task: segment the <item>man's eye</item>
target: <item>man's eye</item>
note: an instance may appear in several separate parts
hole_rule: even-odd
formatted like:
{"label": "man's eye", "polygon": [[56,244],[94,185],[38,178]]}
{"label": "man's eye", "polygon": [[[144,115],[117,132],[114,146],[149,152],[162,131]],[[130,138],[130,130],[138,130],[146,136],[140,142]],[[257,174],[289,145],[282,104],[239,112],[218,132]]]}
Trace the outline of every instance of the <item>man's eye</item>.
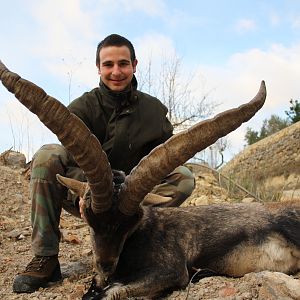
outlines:
{"label": "man's eye", "polygon": [[118,64],[121,66],[126,66],[130,64],[127,62],[122,62]]}

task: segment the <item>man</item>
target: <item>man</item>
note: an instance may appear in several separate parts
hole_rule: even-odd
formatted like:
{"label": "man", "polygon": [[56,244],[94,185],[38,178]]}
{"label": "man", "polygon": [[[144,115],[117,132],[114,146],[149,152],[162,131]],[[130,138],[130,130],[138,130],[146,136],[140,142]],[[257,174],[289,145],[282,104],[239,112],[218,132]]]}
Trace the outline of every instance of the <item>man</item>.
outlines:
{"label": "man", "polygon": [[[112,34],[98,44],[96,55],[96,64],[100,78],[100,83],[98,87],[84,94],[70,104],[68,108],[82,120],[99,140],[108,157],[112,169],[124,171],[127,175],[137,163],[155,147],[168,139],[172,134],[172,126],[166,117],[167,109],[158,99],[137,90],[137,82],[134,75],[137,64],[134,48],[130,41],[120,35]],[[82,201],[74,196],[56,180],[56,174],[61,174],[65,176],[85,181],[84,175],[68,152],[60,145],[52,144],[43,146],[34,156],[32,162],[30,188],[32,203],[32,212],[31,219],[33,228],[32,237],[32,249],[35,256],[23,272],[16,276],[13,285],[14,292],[32,292],[41,287],[45,287],[50,282],[60,281],[61,277],[60,265],[58,259],[60,234],[59,229],[60,214],[62,208],[78,217],[82,216]],[[170,174],[145,197],[142,205],[165,206],[178,206],[191,194],[195,184],[193,175],[186,167],[180,166]]]}

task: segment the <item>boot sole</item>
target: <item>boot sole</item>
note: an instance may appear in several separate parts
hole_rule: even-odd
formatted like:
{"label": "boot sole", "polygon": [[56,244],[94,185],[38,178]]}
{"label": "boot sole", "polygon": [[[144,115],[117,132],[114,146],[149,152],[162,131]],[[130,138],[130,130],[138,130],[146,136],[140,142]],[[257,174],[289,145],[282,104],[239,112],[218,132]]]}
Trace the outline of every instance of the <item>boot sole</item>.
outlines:
{"label": "boot sole", "polygon": [[59,279],[55,281],[41,282],[34,284],[33,285],[32,280],[29,282],[25,282],[25,280],[19,281],[13,283],[13,292],[16,293],[32,293],[36,291],[40,288],[46,288],[51,287],[58,284],[62,282],[62,278]]}
{"label": "boot sole", "polygon": [[20,275],[16,276],[15,280],[14,280],[12,288],[14,293],[32,293],[39,289],[40,288],[46,288],[52,286],[61,282],[62,281],[62,277],[61,273],[60,266],[58,266],[53,274],[50,279],[47,280],[31,276],[25,275]]}

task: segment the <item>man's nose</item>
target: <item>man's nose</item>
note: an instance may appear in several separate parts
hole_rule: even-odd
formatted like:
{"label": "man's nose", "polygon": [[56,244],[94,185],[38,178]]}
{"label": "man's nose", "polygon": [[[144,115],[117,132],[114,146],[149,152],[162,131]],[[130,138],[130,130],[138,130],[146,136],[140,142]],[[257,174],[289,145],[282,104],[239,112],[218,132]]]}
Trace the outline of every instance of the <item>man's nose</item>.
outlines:
{"label": "man's nose", "polygon": [[117,75],[121,74],[121,70],[119,66],[117,65],[116,64],[113,68],[112,73],[113,75]]}

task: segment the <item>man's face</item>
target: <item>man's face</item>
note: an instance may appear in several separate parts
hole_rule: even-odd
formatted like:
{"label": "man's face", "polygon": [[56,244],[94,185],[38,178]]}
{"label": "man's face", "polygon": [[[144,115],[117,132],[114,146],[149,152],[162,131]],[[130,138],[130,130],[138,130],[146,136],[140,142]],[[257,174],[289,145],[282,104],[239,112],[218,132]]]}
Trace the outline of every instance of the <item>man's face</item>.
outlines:
{"label": "man's face", "polygon": [[124,46],[119,47],[113,46],[109,46],[101,49],[99,55],[100,60],[100,64],[98,68],[98,73],[101,77],[103,83],[110,89],[114,91],[123,91],[129,85],[136,70],[137,60],[132,63],[130,56],[130,51],[128,47]]}

